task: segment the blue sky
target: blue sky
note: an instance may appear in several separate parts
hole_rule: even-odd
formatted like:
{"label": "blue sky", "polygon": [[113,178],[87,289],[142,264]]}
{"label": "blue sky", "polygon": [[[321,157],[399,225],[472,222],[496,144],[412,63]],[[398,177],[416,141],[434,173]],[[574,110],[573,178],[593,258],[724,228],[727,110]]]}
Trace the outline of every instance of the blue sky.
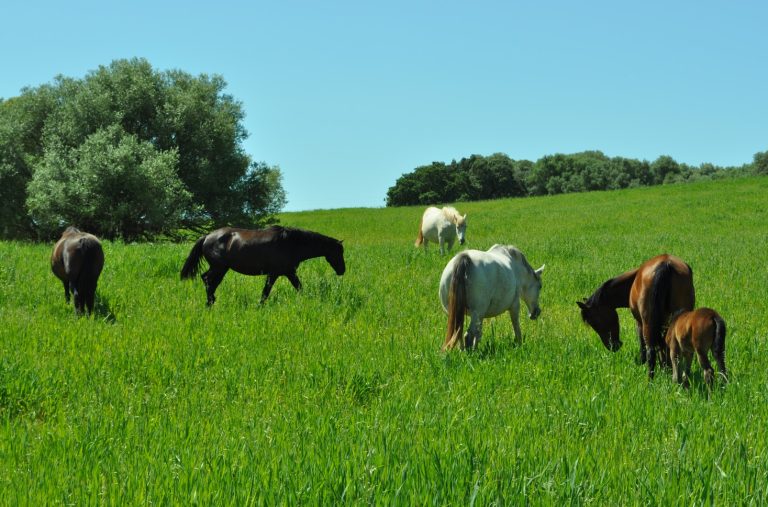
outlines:
{"label": "blue sky", "polygon": [[75,78],[119,58],[145,57],[157,70],[180,69],[195,74],[221,74],[228,83],[227,91],[243,104],[249,136],[243,148],[255,159],[282,168],[289,210],[384,205],[385,193],[398,177],[420,165],[478,154],[507,153],[511,158],[535,160],[544,155],[598,149],[609,155],[652,160],[663,154],[689,164],[742,165],[768,146],[768,1],[642,1],[428,2],[391,0],[384,2],[273,2],[130,1],[12,1],[4,2],[0,46],[0,98],[18,95],[22,87],[48,83],[58,74]]}

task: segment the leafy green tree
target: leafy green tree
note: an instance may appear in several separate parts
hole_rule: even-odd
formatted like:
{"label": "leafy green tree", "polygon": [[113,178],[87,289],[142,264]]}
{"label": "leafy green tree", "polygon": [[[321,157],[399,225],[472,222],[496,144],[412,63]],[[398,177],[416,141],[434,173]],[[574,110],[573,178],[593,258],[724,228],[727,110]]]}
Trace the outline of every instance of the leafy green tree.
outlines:
{"label": "leafy green tree", "polygon": [[768,175],[768,150],[763,152],[759,152],[754,155],[753,162],[753,169],[754,174],[761,175]]}
{"label": "leafy green tree", "polygon": [[120,237],[128,242],[177,227],[183,210],[188,209],[191,196],[176,174],[177,162],[177,151],[157,151],[151,144],[123,131],[117,124],[90,135],[78,148],[63,153],[50,149],[36,171],[29,186],[28,205],[43,235],[51,235],[68,223],[75,223],[106,238]]}
{"label": "leafy green tree", "polygon": [[[156,72],[145,59],[117,60],[79,79],[56,77],[51,84],[22,91],[22,96],[0,103],[0,180],[5,204],[0,205],[0,214],[11,217],[18,230],[0,229],[4,236],[18,235],[21,230],[47,236],[67,222],[104,235],[134,238],[170,231],[180,226],[197,230],[228,224],[248,226],[268,222],[286,204],[280,169],[252,161],[241,146],[247,135],[242,123],[244,116],[241,104],[224,92],[226,84],[221,76],[192,76],[179,70]],[[64,206],[61,197],[75,200]],[[103,208],[109,203],[113,210]]]}

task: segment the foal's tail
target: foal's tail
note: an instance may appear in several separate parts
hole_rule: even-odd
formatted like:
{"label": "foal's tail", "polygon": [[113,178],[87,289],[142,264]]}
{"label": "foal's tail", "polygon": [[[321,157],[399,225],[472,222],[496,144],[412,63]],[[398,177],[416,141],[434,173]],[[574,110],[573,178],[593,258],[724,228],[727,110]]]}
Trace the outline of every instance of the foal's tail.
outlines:
{"label": "foal's tail", "polygon": [[197,240],[192,249],[181,270],[181,279],[186,279],[193,278],[198,273],[203,251],[203,244],[206,237],[205,235]]}
{"label": "foal's tail", "polygon": [[453,269],[451,285],[450,284],[448,299],[448,314],[446,338],[442,350],[453,348],[463,332],[465,315],[467,307],[466,286],[470,263],[470,259],[468,255],[460,254]]}
{"label": "foal's tail", "polygon": [[712,318],[715,328],[715,334],[712,346],[712,350],[720,372],[727,381],[727,372],[725,364],[725,349],[726,327],[725,322],[720,315],[715,314]]}
{"label": "foal's tail", "polygon": [[423,244],[424,240],[422,229],[423,221],[423,215],[421,220],[420,220],[417,238],[415,242],[414,246],[417,247],[421,246]]}
{"label": "foal's tail", "polygon": [[645,338],[649,341],[649,347],[658,347],[664,344],[664,336],[662,336],[662,329],[669,315],[667,314],[670,297],[673,268],[669,262],[664,262],[659,265],[654,274],[651,291],[651,310],[649,318],[649,336]]}

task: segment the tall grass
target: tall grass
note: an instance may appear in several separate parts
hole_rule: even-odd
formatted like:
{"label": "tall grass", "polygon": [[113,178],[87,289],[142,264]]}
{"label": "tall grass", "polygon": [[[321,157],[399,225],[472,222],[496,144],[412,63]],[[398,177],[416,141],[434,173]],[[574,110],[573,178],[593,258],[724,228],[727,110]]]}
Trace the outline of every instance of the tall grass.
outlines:
{"label": "tall grass", "polygon": [[[546,263],[539,321],[523,321],[524,346],[514,347],[508,317],[486,321],[483,338],[476,352],[439,352],[446,323],[437,298],[437,282],[448,258],[413,248],[421,208],[357,209],[283,214],[283,224],[308,228],[346,240],[347,275],[338,278],[322,258],[306,262],[298,269],[305,288],[299,295],[281,278],[264,306],[257,304],[264,279],[229,273],[217,292],[217,304],[207,310],[201,281],[180,282],[178,272],[192,245],[105,243],[106,266],[99,283],[96,317],[76,318],[48,264],[51,245],[0,242],[0,502],[10,505],[66,503],[335,504],[339,503],[462,504],[764,504],[768,502],[768,387],[765,277],[768,246],[768,179],[746,179],[612,192],[457,204],[469,219],[467,247],[485,249],[495,243],[517,244],[535,266]],[[732,382],[709,393],[695,364],[692,389],[680,389],[665,370],[649,383],[645,368],[635,363],[638,348],[631,316],[621,311],[624,348],[617,353],[606,351],[595,333],[581,322],[575,301],[590,294],[603,281],[665,250],[680,256],[693,266],[698,305],[715,307],[729,323],[725,354]]]}

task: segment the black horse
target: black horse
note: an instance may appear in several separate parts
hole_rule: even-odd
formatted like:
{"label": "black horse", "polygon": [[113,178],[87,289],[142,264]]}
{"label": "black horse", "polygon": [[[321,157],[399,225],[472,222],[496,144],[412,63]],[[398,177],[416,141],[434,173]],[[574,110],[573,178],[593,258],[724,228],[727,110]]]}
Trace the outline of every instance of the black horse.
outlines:
{"label": "black horse", "polygon": [[96,236],[81,231],[74,227],[68,227],[54,247],[51,258],[52,272],[63,282],[66,302],[70,303],[70,290],[74,296],[75,313],[82,314],[85,308],[89,314],[93,312],[97,282],[104,265],[104,254],[100,242]]}
{"label": "black horse", "polygon": [[208,306],[215,302],[214,292],[229,269],[245,275],[268,275],[261,297],[262,304],[267,298],[278,276],[285,276],[298,291],[301,287],[301,283],[296,273],[296,269],[301,262],[311,258],[324,257],[338,275],[343,275],[345,271],[342,241],[314,232],[295,228],[274,226],[261,230],[238,229],[226,227],[218,229],[197,240],[183,266],[181,272],[181,279],[193,278],[199,271],[201,257],[205,256],[210,268],[201,276],[206,288]]}

